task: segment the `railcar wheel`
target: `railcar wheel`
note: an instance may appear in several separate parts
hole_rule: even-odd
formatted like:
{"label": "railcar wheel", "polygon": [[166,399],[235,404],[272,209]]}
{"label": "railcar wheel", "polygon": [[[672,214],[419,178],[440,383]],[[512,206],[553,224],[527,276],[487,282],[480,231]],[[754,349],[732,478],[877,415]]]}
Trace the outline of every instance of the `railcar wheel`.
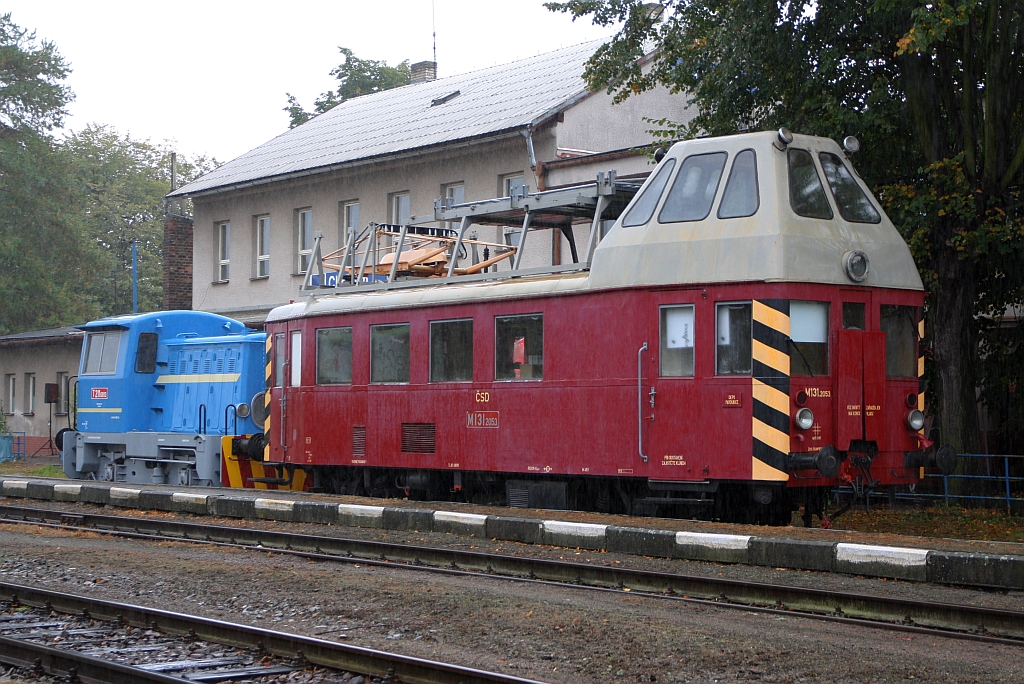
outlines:
{"label": "railcar wheel", "polygon": [[56,446],[58,451],[63,452],[64,438],[67,432],[75,432],[70,428],[61,428],[57,433],[54,439],[55,446]]}

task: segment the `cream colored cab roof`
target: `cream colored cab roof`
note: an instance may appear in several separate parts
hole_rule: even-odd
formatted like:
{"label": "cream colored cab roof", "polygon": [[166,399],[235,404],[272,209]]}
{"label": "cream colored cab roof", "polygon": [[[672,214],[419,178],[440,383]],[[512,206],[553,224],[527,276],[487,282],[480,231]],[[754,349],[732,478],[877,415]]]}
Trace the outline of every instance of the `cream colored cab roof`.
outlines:
{"label": "cream colored cab roof", "polygon": [[[658,216],[675,179],[671,177],[650,221],[638,227],[621,226],[629,211],[628,207],[595,251],[590,273],[589,289],[660,285],[755,281],[815,283],[883,287],[919,290],[924,288],[907,245],[861,179],[852,174],[882,218],[879,223],[851,223],[842,218],[821,167],[818,152],[830,152],[849,162],[838,144],[830,139],[795,134],[789,148],[809,150],[834,216],[831,220],[808,218],[796,214],[790,205],[787,157],[776,132],[762,132],[723,137],[696,139],[674,144],[660,164],[676,158],[675,175],[689,155],[726,151],[728,156],[708,218],[699,221],[659,223]],[[755,152],[760,204],[755,214],[744,218],[718,219],[717,212],[735,155],[748,148]],[[871,264],[867,278],[856,284],[846,274],[843,264],[844,253],[858,249],[867,255]],[[634,205],[654,178],[654,172],[633,201]]]}

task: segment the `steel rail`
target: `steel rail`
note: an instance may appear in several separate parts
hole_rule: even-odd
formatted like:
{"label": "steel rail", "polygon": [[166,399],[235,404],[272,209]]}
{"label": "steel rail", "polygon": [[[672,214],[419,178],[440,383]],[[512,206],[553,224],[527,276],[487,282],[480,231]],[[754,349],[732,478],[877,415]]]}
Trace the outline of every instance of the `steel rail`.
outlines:
{"label": "steel rail", "polygon": [[515,556],[401,544],[152,519],[62,512],[48,509],[0,506],[0,520],[73,527],[123,536],[232,545],[267,552],[286,553],[315,559],[369,564],[406,565],[415,569],[483,575],[506,579],[543,581],[600,589],[625,590],[751,610],[770,610],[816,618],[852,622],[867,626],[929,633],[964,639],[1024,645],[1024,612],[1018,611],[922,601],[809,588]]}
{"label": "steel rail", "polygon": [[185,680],[112,661],[91,657],[75,651],[57,648],[16,638],[0,636],[0,663],[21,668],[34,673],[43,673],[64,678],[68,681],[79,681],[85,684],[133,684],[141,682],[152,682],[158,684],[180,684]]}
{"label": "steel rail", "polygon": [[[319,639],[152,608],[48,590],[24,585],[0,582],[0,598],[5,598],[16,604],[47,608],[60,613],[79,614],[98,620],[121,622],[129,625],[237,647],[252,648],[277,656],[302,659],[310,664],[375,676],[392,678],[388,680],[412,684],[542,684],[533,680]],[[73,663],[69,665],[70,652],[58,651],[66,660],[57,668],[80,667]],[[95,679],[104,682],[132,682],[140,679],[122,679]],[[166,678],[149,680],[162,682],[183,680]],[[79,668],[78,675],[82,679],[85,673]],[[4,650],[4,642],[0,642],[0,650]]]}

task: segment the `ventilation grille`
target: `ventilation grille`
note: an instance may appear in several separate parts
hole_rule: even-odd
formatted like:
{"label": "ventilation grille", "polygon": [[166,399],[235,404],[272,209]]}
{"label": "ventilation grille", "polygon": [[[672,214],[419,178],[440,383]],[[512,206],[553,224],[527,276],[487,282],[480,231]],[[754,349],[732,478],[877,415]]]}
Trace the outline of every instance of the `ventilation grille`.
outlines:
{"label": "ventilation grille", "polygon": [[206,374],[210,373],[211,365],[211,360],[208,358],[206,358],[203,363],[203,373]]}
{"label": "ventilation grille", "polygon": [[169,370],[169,374],[177,374],[177,357],[170,359],[168,364]]}
{"label": "ventilation grille", "polygon": [[366,429],[365,425],[354,425],[352,433],[352,453],[353,457],[365,457],[366,453]]}
{"label": "ventilation grille", "polygon": [[216,363],[216,373],[221,375],[224,371],[224,357],[218,357]]}
{"label": "ventilation grille", "polygon": [[401,453],[436,453],[436,425],[432,423],[403,423],[401,437]]}
{"label": "ventilation grille", "polygon": [[234,373],[236,368],[236,358],[232,357],[228,359],[228,373]]}
{"label": "ventilation grille", "polygon": [[521,484],[517,484],[509,483],[507,489],[508,503],[509,507],[525,508],[529,508],[529,487]]}

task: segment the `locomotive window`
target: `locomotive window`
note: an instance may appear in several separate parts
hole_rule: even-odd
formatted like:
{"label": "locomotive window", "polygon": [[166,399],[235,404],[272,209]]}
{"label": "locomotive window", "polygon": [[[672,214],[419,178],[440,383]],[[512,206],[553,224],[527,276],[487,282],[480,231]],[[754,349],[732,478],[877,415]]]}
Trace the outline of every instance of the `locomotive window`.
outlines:
{"label": "locomotive window", "polygon": [[692,377],[694,373],[694,305],[666,306],[660,309],[660,375],[664,377]]}
{"label": "locomotive window", "polygon": [[301,386],[302,335],[301,331],[291,331],[291,352],[289,368],[290,374],[290,378],[289,385],[294,387]]}
{"label": "locomotive window", "polygon": [[791,343],[794,349],[791,355],[791,375],[801,375],[822,376],[828,374],[829,352],[828,340],[829,330],[829,304],[825,302],[791,301],[790,308]]}
{"label": "locomotive window", "polygon": [[140,333],[135,362],[135,373],[151,373],[155,372],[156,367],[157,347],[158,335],[155,333]]}
{"label": "locomotive window", "polygon": [[284,383],[284,371],[286,358],[285,334],[279,333],[274,336],[273,347],[273,376],[274,382],[273,386],[278,387],[282,387]]}
{"label": "locomotive window", "polygon": [[650,221],[673,169],[675,164],[675,159],[669,159],[657,170],[647,185],[643,188],[633,204],[623,218],[622,227],[631,227],[643,225]]}
{"label": "locomotive window", "polygon": [[756,213],[759,207],[759,191],[756,164],[756,156],[754,151],[748,149],[740,152],[734,160],[717,214],[719,218],[737,218],[750,216]]}
{"label": "locomotive window", "polygon": [[409,324],[371,326],[371,383],[408,383],[410,370],[410,329]]}
{"label": "locomotive window", "polygon": [[692,221],[700,221],[708,216],[717,191],[727,157],[725,151],[707,154],[691,155],[685,159],[677,175],[658,218],[660,223]]}
{"label": "locomotive window", "polygon": [[534,315],[495,317],[495,380],[538,380],[543,378],[543,314]]}
{"label": "locomotive window", "polygon": [[430,323],[430,382],[470,382],[473,378],[473,319],[448,321],[434,321]]}
{"label": "locomotive window", "polygon": [[833,212],[828,202],[810,153],[805,150],[790,148],[788,154],[790,197],[791,206],[795,213],[801,216],[812,218],[833,219]]}
{"label": "locomotive window", "polygon": [[90,333],[86,341],[85,366],[82,372],[84,375],[99,374],[111,374],[115,372],[122,333],[118,331]]}
{"label": "locomotive window", "polygon": [[750,375],[752,366],[752,303],[717,304],[717,330],[716,375]]}
{"label": "locomotive window", "polygon": [[882,220],[879,214],[845,165],[837,155],[823,152],[819,154],[820,162],[840,213],[844,219],[851,222],[866,223],[878,223]]}
{"label": "locomotive window", "polygon": [[317,329],[317,377],[316,381],[318,385],[344,384],[352,384],[352,327],[347,327]]}
{"label": "locomotive window", "polygon": [[907,306],[881,305],[880,327],[886,334],[886,363],[887,377],[902,378],[916,378],[918,362],[917,355],[917,307]]}
{"label": "locomotive window", "polygon": [[843,329],[866,330],[865,313],[865,304],[860,302],[843,302]]}

